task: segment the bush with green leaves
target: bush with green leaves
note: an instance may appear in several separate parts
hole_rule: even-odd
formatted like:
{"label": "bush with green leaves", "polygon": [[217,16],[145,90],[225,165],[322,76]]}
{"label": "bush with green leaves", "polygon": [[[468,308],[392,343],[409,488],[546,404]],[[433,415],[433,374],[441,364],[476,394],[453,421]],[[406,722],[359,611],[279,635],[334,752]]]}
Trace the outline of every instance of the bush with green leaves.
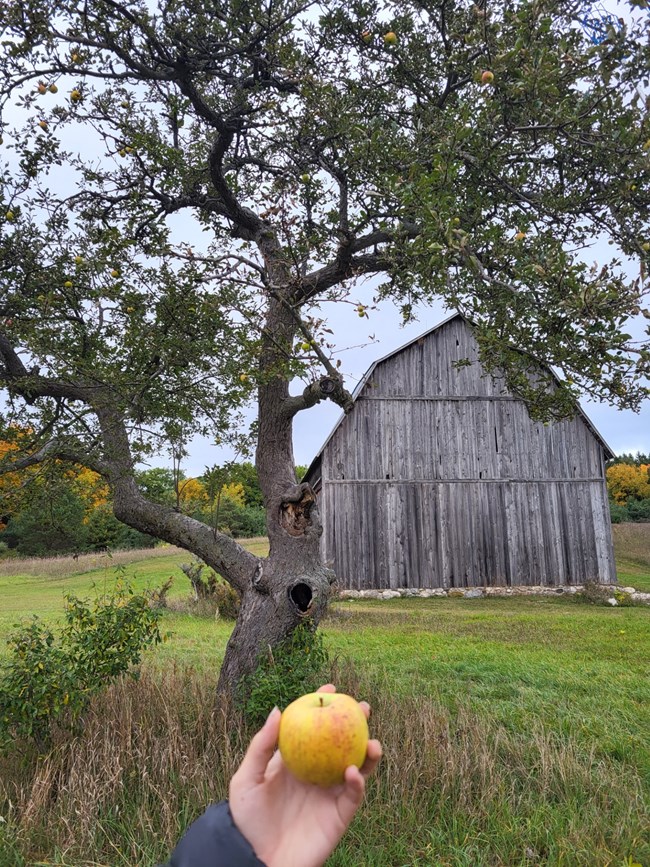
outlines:
{"label": "bush with green leaves", "polygon": [[137,677],[136,669],[145,648],[162,640],[159,628],[160,613],[149,606],[148,600],[143,594],[136,594],[128,584],[119,582],[114,590],[90,603],[70,595],[66,596],[65,623],[57,635],[36,616],[9,638],[10,657],[0,670],[0,746],[6,746],[18,738],[33,738],[39,748],[44,749],[50,741],[54,726],[75,730],[92,696],[125,672]]}
{"label": "bush with green leaves", "polygon": [[311,621],[303,621],[284,641],[260,655],[256,669],[240,683],[240,705],[247,719],[254,725],[261,723],[275,705],[283,709],[291,702],[303,694],[315,691],[322,683],[325,672],[330,660],[322,638]]}
{"label": "bush with green leaves", "polygon": [[609,504],[611,524],[621,523],[629,521],[628,509],[623,505],[610,501]]}

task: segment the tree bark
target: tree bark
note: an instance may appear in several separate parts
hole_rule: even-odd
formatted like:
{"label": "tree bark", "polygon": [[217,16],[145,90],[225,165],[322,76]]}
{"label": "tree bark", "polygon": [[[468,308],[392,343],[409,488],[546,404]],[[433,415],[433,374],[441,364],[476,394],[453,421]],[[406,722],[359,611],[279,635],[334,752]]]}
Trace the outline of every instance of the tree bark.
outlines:
{"label": "tree bark", "polygon": [[[259,423],[256,463],[267,516],[267,529],[270,547],[268,559],[260,563],[258,573],[243,594],[240,615],[228,645],[218,684],[218,691],[232,693],[240,679],[253,670],[261,652],[281,641],[302,621],[308,618],[315,624],[319,622],[326,608],[334,575],[321,563],[320,546],[322,525],[314,493],[308,484],[297,484],[292,439],[292,418],[288,381],[281,371],[286,360],[282,353],[291,353],[296,330],[295,318],[280,298],[270,297],[265,332],[274,336],[266,340],[260,363],[262,382],[259,389]],[[269,371],[277,370],[277,374],[269,376]]]}

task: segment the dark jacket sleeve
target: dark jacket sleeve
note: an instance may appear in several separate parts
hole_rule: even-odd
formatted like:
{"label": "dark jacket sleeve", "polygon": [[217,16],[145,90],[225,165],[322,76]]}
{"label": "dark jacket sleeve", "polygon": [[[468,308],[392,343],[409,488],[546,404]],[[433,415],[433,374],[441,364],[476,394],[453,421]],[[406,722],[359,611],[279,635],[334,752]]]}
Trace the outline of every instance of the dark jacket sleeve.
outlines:
{"label": "dark jacket sleeve", "polygon": [[169,863],[164,867],[266,867],[257,857],[253,849],[235,825],[227,801],[223,801],[210,807],[190,826],[172,854]]}

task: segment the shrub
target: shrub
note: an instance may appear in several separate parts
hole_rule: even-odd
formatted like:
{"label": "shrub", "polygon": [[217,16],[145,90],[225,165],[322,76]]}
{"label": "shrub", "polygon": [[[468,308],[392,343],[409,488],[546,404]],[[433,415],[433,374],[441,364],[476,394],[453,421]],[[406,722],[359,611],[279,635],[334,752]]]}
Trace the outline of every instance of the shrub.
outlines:
{"label": "shrub", "polygon": [[311,621],[302,621],[292,633],[275,647],[260,654],[256,669],[247,677],[243,679],[240,685],[239,703],[247,719],[254,725],[260,724],[275,705],[282,709],[301,695],[314,691],[321,685],[324,672],[329,662],[329,655],[324,646],[322,638]]}
{"label": "shrub", "polygon": [[627,511],[630,521],[637,522],[650,522],[650,498],[638,500],[629,500],[627,504]]}
{"label": "shrub", "polygon": [[232,586],[219,576],[217,576],[218,579],[216,583],[213,595],[219,615],[225,619],[236,620],[239,613],[241,600],[238,592]]}
{"label": "shrub", "polygon": [[221,616],[227,619],[236,619],[238,615],[240,606],[240,597],[238,592],[211,568],[205,574],[206,565],[197,559],[188,564],[181,564],[180,568],[188,578],[191,584],[197,609],[196,613],[207,613],[213,615],[218,611]]}
{"label": "shrub", "polygon": [[33,738],[41,749],[49,743],[53,724],[74,730],[91,697],[120,675],[128,671],[140,662],[142,652],[147,646],[161,641],[158,625],[159,613],[150,608],[146,596],[135,594],[128,585],[120,582],[112,594],[96,600],[91,605],[73,596],[66,596],[65,623],[58,636],[37,617],[8,639],[11,656],[0,675],[0,746],[6,746],[16,738]]}
{"label": "shrub", "polygon": [[610,501],[609,505],[610,511],[610,519],[613,524],[626,522],[630,520],[627,509],[626,507],[617,503]]}

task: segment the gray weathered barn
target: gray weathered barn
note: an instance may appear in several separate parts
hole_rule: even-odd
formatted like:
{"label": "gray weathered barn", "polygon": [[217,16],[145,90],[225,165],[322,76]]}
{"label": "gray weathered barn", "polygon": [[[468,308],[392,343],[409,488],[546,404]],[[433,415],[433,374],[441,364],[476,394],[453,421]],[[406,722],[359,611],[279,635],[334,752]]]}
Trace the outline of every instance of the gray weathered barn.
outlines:
{"label": "gray weathered barn", "polygon": [[[357,388],[353,410],[338,422],[305,476],[317,492],[324,525],[323,556],[332,563],[341,585],[346,588],[455,587],[494,585],[552,585],[616,581],[604,465],[613,453],[580,409],[573,419],[547,425],[531,421],[523,402],[509,395],[501,383],[485,373],[478,359],[478,348],[469,323],[457,314],[400,349],[374,363]],[[467,366],[453,366],[465,358],[472,362]]]}

